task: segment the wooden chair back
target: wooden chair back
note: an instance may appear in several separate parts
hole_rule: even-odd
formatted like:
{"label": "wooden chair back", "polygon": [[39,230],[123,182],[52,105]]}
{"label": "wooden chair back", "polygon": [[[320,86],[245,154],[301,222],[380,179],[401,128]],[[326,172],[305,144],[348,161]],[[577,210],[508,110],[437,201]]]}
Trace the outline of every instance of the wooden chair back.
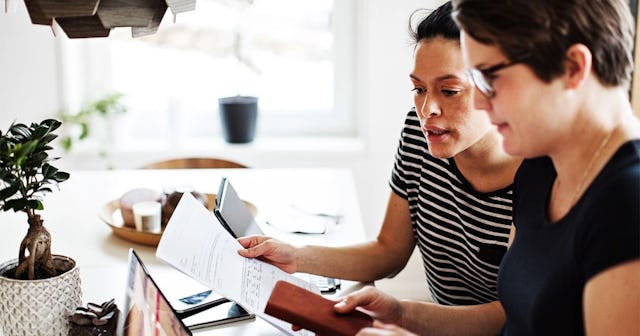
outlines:
{"label": "wooden chair back", "polygon": [[140,167],[142,169],[193,169],[216,168],[248,168],[247,166],[233,161],[218,158],[202,157],[190,157],[188,158],[178,158],[165,160],[151,163]]}

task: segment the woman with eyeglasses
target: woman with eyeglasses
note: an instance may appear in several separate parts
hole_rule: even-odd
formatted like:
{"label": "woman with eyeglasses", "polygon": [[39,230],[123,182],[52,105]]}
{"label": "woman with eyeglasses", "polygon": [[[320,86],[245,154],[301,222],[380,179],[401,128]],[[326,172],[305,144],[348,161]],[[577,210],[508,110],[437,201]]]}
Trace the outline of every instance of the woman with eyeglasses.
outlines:
{"label": "woman with eyeglasses", "polygon": [[[441,317],[464,312],[470,320],[482,316],[495,322],[486,330],[496,332],[504,320],[504,314],[497,300],[496,281],[500,261],[507,248],[512,221],[512,182],[521,160],[505,153],[501,145],[502,139],[485,112],[473,108],[473,86],[465,72],[459,41],[459,30],[451,18],[451,3],[447,2],[425,17],[411,33],[415,42],[414,67],[409,76],[413,86],[415,108],[408,113],[402,133],[390,182],[391,192],[383,225],[376,240],[355,246],[339,247],[304,246],[297,247],[266,237],[256,236],[238,239],[245,248],[239,253],[246,257],[259,257],[289,272],[306,272],[337,278],[369,282],[396,274],[405,266],[416,244],[421,252],[429,290],[436,304],[429,304],[434,319],[424,318],[435,329],[460,330],[460,323],[453,324]],[[466,306],[465,310],[455,310],[459,306]]]}
{"label": "woman with eyeglasses", "polygon": [[[640,335],[640,121],[634,116],[629,101],[628,90],[633,64],[633,21],[626,0],[591,0],[541,1],[519,0],[453,0],[455,21],[462,27],[461,41],[465,61],[479,94],[475,96],[475,107],[485,109],[502,136],[505,150],[511,154],[526,157],[516,176],[514,203],[515,238],[501,264],[498,282],[498,294],[506,315],[506,322],[501,331],[502,335]],[[400,302],[371,288],[347,298],[337,309],[347,311],[358,305],[371,310],[381,319],[421,333],[427,333],[413,327],[425,317],[426,308],[414,302]],[[399,327],[377,324],[376,328],[363,329],[359,335],[409,334]]]}

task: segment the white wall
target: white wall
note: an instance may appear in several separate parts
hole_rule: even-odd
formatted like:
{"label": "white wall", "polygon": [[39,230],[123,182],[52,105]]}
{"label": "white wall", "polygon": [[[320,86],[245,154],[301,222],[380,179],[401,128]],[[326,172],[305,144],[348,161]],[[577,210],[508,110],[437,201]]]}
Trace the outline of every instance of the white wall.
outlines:
{"label": "white wall", "polygon": [[16,13],[0,13],[0,130],[6,130],[11,122],[15,120],[22,122],[37,119],[44,115],[52,115],[56,111],[58,104],[58,96],[56,76],[56,55],[54,39],[50,27],[32,25],[22,2],[20,2]]}
{"label": "white wall", "polygon": [[[415,8],[432,8],[442,0],[360,0],[358,28],[364,38],[358,42],[357,68],[358,106],[360,137],[345,148],[342,144],[326,144],[320,140],[308,140],[308,148],[292,145],[291,141],[259,139],[249,146],[231,146],[216,142],[208,148],[182,153],[136,152],[112,153],[112,160],[117,167],[130,168],[163,156],[198,155],[212,155],[223,156],[243,162],[255,167],[305,167],[314,166],[351,168],[354,174],[363,219],[368,237],[375,237],[383,216],[389,191],[388,180],[403,119],[412,104],[408,74],[411,68],[412,48],[407,31],[408,17]],[[16,13],[0,14],[0,129],[5,130],[12,121],[30,122],[56,113],[63,95],[74,94],[58,90],[57,67],[57,44],[49,27],[32,25],[21,2]],[[101,168],[105,165],[93,152],[67,156],[59,163],[69,170],[89,168]]]}

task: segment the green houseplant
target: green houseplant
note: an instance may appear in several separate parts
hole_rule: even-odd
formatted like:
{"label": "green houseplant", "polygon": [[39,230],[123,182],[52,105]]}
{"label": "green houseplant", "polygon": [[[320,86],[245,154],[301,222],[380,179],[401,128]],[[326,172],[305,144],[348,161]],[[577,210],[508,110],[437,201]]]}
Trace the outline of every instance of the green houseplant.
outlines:
{"label": "green houseplant", "polygon": [[71,151],[75,144],[88,138],[91,134],[92,119],[94,122],[97,118],[108,119],[126,112],[127,108],[122,101],[124,94],[117,92],[112,92],[94,101],[90,102],[85,105],[78,111],[73,113],[63,110],[59,112],[59,116],[64,124],[64,127],[69,129],[61,138],[61,146],[67,152]]}
{"label": "green houseplant", "polygon": [[29,125],[13,123],[5,133],[0,132],[0,207],[2,211],[22,212],[26,215],[29,228],[20,245],[17,259],[0,264],[0,324],[5,335],[65,335],[68,331],[67,317],[81,302],[79,271],[73,259],[63,256],[51,255],[51,237],[37,211],[44,208],[42,201],[44,195],[52,191],[51,187],[68,179],[70,174],[59,170],[50,164],[55,158],[50,157],[48,153],[52,148],[49,144],[58,136],[53,132],[60,127],[62,122],[52,119]]}
{"label": "green houseplant", "polygon": [[62,149],[67,153],[69,153],[82,142],[91,139],[97,140],[98,148],[98,155],[104,162],[108,168],[113,168],[110,158],[110,152],[111,142],[106,139],[101,139],[101,135],[104,136],[111,133],[113,126],[116,117],[127,112],[127,107],[123,101],[124,94],[117,92],[111,92],[105,94],[97,99],[84,104],[79,110],[71,112],[65,109],[58,111],[58,117],[63,123],[60,136],[60,144]]}

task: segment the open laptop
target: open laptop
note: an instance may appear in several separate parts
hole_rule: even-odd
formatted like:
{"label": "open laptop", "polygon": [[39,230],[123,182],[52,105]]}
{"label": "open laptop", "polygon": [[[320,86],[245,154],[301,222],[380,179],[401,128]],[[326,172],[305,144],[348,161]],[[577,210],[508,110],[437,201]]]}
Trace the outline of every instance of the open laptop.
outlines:
{"label": "open laptop", "polygon": [[201,306],[196,309],[181,313],[176,312],[149,273],[142,261],[133,249],[129,249],[129,273],[123,310],[125,316],[119,320],[118,335],[131,336],[153,336],[157,335],[186,336],[192,335],[192,330],[200,329],[226,323],[255,318],[253,314],[248,313],[241,307],[229,300],[220,300],[215,304],[211,304],[207,307]]}
{"label": "open laptop", "polygon": [[[240,198],[235,190],[227,178],[223,177],[221,180],[218,193],[216,199],[216,205],[214,209],[214,213],[221,225],[235,238],[251,235],[264,235],[263,231],[258,224],[246,205]],[[340,286],[340,280],[311,274],[306,274],[297,273],[296,276],[316,285],[322,293],[334,293]]]}

